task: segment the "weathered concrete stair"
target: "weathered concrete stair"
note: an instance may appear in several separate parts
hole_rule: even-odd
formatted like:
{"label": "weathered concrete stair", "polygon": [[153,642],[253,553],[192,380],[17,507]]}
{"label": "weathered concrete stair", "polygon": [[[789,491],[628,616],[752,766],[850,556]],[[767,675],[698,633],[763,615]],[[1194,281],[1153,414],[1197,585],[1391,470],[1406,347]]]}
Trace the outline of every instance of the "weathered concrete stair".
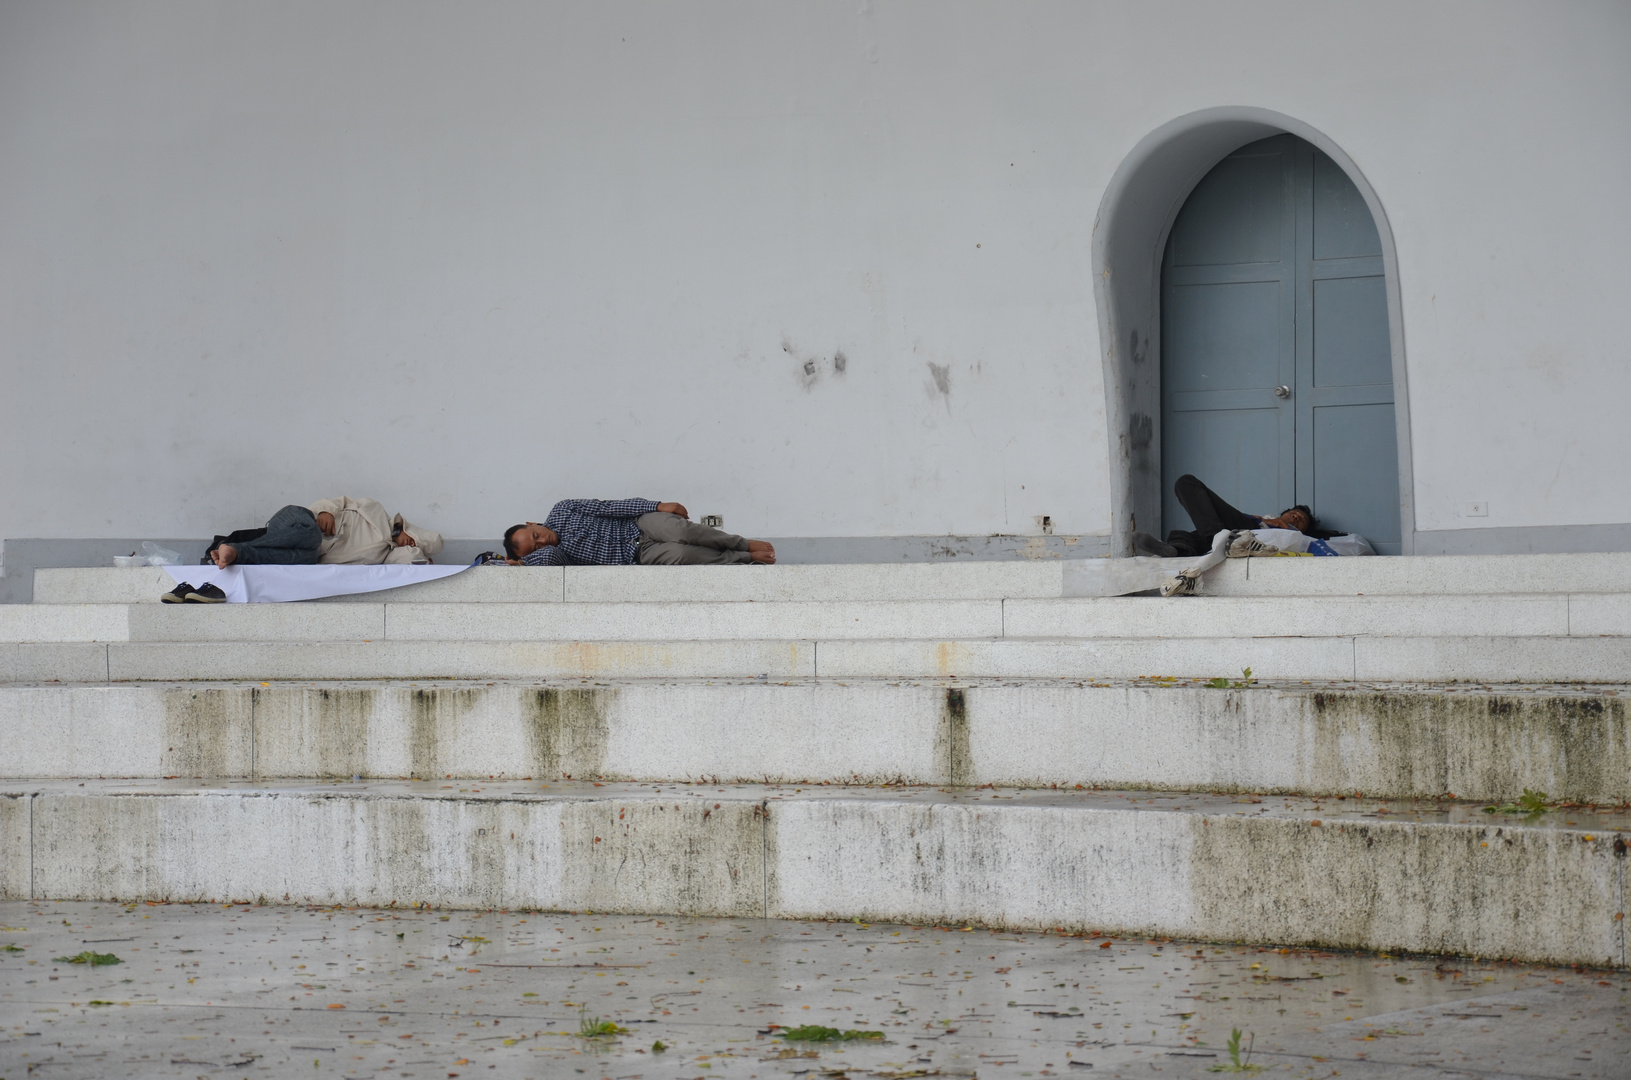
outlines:
{"label": "weathered concrete stair", "polygon": [[381,603],[246,605],[14,605],[0,608],[0,634],[8,641],[46,642],[397,641],[575,641],[983,639],[1292,638],[1358,637],[1624,637],[1631,633],[1631,595],[1460,595],[1444,597],[1348,596],[1301,598],[1297,604],[1265,597],[826,601],[671,601],[567,603]]}
{"label": "weathered concrete stair", "polygon": [[[477,568],[440,582],[326,603],[282,605],[164,606],[154,603],[164,570],[39,570],[37,604],[0,607],[0,681],[56,680],[86,682],[191,679],[262,679],[870,677],[1128,678],[1143,675],[1213,676],[1251,667],[1260,677],[1299,680],[1631,681],[1631,594],[1600,591],[1631,559],[1596,555],[1422,559],[1261,559],[1231,561],[1206,578],[1209,598],[1070,597],[1071,590],[1109,561],[838,567]],[[136,583],[147,602],[52,603],[48,600],[132,599]],[[1437,590],[1426,594],[1405,592],[1401,583]]]}
{"label": "weathered concrete stair", "polygon": [[604,684],[477,683],[171,684],[0,687],[0,777],[378,778],[581,779],[1047,787],[1107,787],[1503,800],[1532,787],[1561,800],[1607,804],[1631,802],[1631,695],[1618,688],[1268,687],[1221,689],[1176,683],[1084,684],[1056,680],[895,682],[807,680],[627,680]]}
{"label": "weathered concrete stair", "polygon": [[1543,962],[1625,966],[1625,814],[1576,814],[1534,822],[1492,817],[1466,807],[1112,792],[853,790],[713,787],[383,783],[286,787],[92,782],[0,786],[0,896],[562,909],[1049,927],[1190,938],[1496,956]]}
{"label": "weathered concrete stair", "polygon": [[1631,801],[1631,729],[1620,684],[1631,684],[1631,599],[1621,590],[1631,556],[1512,558],[1233,561],[1207,577],[1201,599],[1089,598],[1104,561],[870,567],[477,569],[425,586],[299,605],[160,607],[165,571],[40,571],[34,605],[0,608],[0,791],[0,894],[47,897],[252,899],[905,919],[1431,951],[1623,966],[1627,819],[1617,810],[1559,809],[1530,821],[1481,811],[1530,787],[1572,804]]}
{"label": "weathered concrete stair", "polygon": [[[471,568],[449,579],[379,593],[330,598],[327,602],[542,602],[852,600],[906,600],[1075,597],[1095,595],[1110,559],[747,567],[649,567]],[[1200,593],[1213,596],[1417,595],[1626,592],[1631,586],[1631,553],[1576,554],[1359,558],[1266,558],[1231,560],[1203,577]],[[97,567],[35,570],[36,603],[156,603],[174,579],[160,568],[122,569]],[[1176,571],[1182,560],[1167,563]]]}

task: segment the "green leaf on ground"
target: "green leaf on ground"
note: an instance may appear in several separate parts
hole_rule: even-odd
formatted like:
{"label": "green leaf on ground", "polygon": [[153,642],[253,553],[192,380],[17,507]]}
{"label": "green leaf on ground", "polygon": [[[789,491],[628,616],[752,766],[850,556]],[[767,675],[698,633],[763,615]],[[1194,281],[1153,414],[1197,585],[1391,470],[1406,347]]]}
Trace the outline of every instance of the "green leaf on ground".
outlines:
{"label": "green leaf on ground", "polygon": [[1538,816],[1548,811],[1548,795],[1544,792],[1525,788],[1522,794],[1517,800],[1498,805],[1485,807],[1484,812],[1494,814],[1504,814]]}
{"label": "green leaf on ground", "polygon": [[115,965],[123,962],[119,957],[110,953],[97,953],[90,950],[86,950],[72,957],[59,957],[53,958],[54,962],[77,964],[87,964],[93,966]]}
{"label": "green leaf on ground", "polygon": [[1242,689],[1251,688],[1256,681],[1249,666],[1242,670],[1242,679],[1232,681],[1225,677],[1214,678],[1207,681],[1204,685],[1210,688],[1219,689]]}
{"label": "green leaf on ground", "polygon": [[611,1020],[603,1020],[598,1017],[583,1016],[580,1020],[579,1036],[585,1038],[608,1038],[628,1034],[627,1029],[621,1027]]}
{"label": "green leaf on ground", "polygon": [[816,1042],[883,1040],[884,1034],[880,1031],[844,1030],[816,1025],[804,1025],[799,1027],[787,1028],[779,1032],[782,1038],[789,1041]]}

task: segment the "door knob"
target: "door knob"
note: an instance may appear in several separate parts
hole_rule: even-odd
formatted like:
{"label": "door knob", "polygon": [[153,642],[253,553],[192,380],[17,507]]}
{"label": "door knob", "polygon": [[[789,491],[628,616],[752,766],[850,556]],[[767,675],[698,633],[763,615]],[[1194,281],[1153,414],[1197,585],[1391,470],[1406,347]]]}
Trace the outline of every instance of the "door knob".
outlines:
{"label": "door knob", "polygon": [[1276,397],[1282,399],[1288,399],[1291,395],[1291,388],[1286,385],[1281,385],[1274,388],[1273,392]]}

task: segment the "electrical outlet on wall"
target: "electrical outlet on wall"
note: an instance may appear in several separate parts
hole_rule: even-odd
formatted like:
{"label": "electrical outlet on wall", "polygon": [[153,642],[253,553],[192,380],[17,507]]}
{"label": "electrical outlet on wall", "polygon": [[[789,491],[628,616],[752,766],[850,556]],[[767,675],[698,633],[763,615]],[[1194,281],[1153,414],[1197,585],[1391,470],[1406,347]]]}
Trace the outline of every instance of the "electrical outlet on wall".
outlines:
{"label": "electrical outlet on wall", "polygon": [[723,519],[721,515],[703,515],[701,519],[701,525],[717,528],[721,528],[723,524]]}
{"label": "electrical outlet on wall", "polygon": [[1467,517],[1488,517],[1488,503],[1485,501],[1470,501],[1464,504],[1463,515]]}
{"label": "electrical outlet on wall", "polygon": [[1052,535],[1054,530],[1053,522],[1050,515],[1039,515],[1034,518],[1040,531],[1044,535]]}

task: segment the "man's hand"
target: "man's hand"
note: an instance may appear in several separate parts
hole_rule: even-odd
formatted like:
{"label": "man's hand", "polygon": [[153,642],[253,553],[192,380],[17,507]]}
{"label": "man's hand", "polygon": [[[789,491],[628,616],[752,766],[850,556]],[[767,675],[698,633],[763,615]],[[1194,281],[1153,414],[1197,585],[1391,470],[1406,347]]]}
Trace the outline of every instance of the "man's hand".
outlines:
{"label": "man's hand", "polygon": [[332,537],[336,534],[336,522],[334,516],[328,512],[322,512],[316,515],[316,521],[321,531],[325,536]]}
{"label": "man's hand", "polygon": [[227,568],[235,562],[237,555],[237,550],[233,545],[221,544],[211,553],[215,565],[219,568]]}
{"label": "man's hand", "polygon": [[659,502],[657,506],[657,512],[671,513],[688,519],[689,515],[687,510],[683,505],[676,502]]}

